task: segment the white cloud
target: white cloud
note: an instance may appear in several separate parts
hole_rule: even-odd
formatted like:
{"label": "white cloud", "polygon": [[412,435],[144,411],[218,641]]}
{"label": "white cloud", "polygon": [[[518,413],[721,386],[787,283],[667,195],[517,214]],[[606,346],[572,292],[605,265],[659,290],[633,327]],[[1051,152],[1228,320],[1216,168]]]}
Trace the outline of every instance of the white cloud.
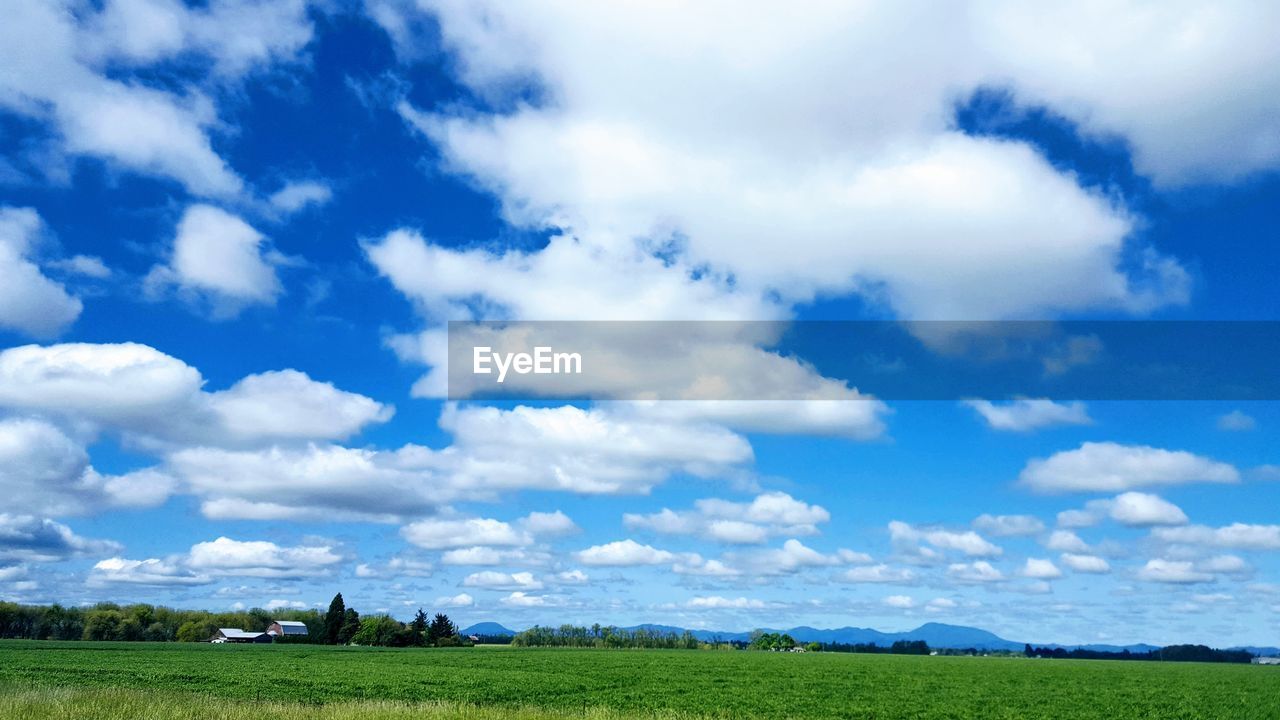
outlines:
{"label": "white cloud", "polygon": [[157,586],[182,586],[207,584],[214,581],[209,576],[197,574],[175,562],[160,559],[132,560],[119,557],[111,557],[98,562],[93,566],[88,581],[91,586],[99,586],[107,584],[131,584]]}
{"label": "white cloud", "polygon": [[908,568],[894,568],[886,564],[851,568],[836,575],[835,579],[845,582],[856,583],[884,583],[907,584],[912,583],[916,577],[915,572]]}
{"label": "white cloud", "polygon": [[1252,569],[1244,559],[1234,555],[1225,554],[1208,558],[1197,563],[1195,568],[1206,572],[1228,574],[1246,574]]}
{"label": "white cloud", "polygon": [[1246,431],[1253,430],[1256,426],[1256,420],[1251,416],[1237,409],[1230,412],[1219,417],[1216,424],[1219,430],[1228,431]]}
{"label": "white cloud", "polygon": [[412,544],[426,549],[437,550],[460,548],[471,546],[491,546],[508,547],[529,545],[533,539],[529,534],[516,529],[506,522],[493,519],[474,518],[470,519],[426,519],[404,526],[400,534]]}
{"label": "white cloud", "polygon": [[1020,537],[1037,535],[1045,529],[1044,523],[1036,517],[1028,515],[997,515],[983,514],[974,520],[973,525],[975,529],[996,537]]}
{"label": "white cloud", "polygon": [[294,213],[310,205],[320,206],[329,202],[332,197],[332,190],[327,184],[314,181],[294,181],[287,183],[279,190],[271,195],[268,199],[269,204],[277,210],[286,213]]}
{"label": "white cloud", "polygon": [[64,286],[44,275],[33,259],[36,242],[42,225],[39,215],[30,208],[0,207],[0,277],[5,279],[0,285],[0,327],[35,336],[48,336],[57,334],[77,319],[82,309],[82,302],[68,293]]}
{"label": "white cloud", "polygon": [[474,606],[474,598],[470,595],[466,593],[460,593],[453,596],[438,597],[435,601],[435,606],[442,608],[462,608]]}
{"label": "white cloud", "polygon": [[568,571],[563,571],[556,574],[556,581],[564,584],[577,585],[586,584],[589,580],[589,576],[581,570],[576,569]]}
{"label": "white cloud", "polygon": [[684,604],[686,608],[702,610],[747,610],[762,609],[768,606],[765,602],[757,599],[743,597],[727,598],[720,596],[701,596],[692,598]]}
{"label": "white cloud", "polygon": [[309,607],[305,602],[296,600],[278,599],[272,599],[267,602],[265,606],[266,610],[291,609],[301,610]]}
{"label": "white cloud", "polygon": [[867,556],[842,549],[832,554],[825,554],[803,544],[797,539],[793,538],[785,541],[781,547],[740,552],[725,554],[725,560],[729,565],[745,575],[759,577],[789,574],[811,567],[823,567],[854,563],[863,563],[869,560]]}
{"label": "white cloud", "polygon": [[[509,115],[428,115],[402,105],[402,114],[442,149],[449,168],[469,175],[502,199],[505,215],[517,225],[568,227],[579,241],[621,256],[635,237],[652,246],[678,236],[679,260],[733,274],[740,288],[777,291],[789,302],[824,294],[863,293],[909,317],[984,317],[1102,306],[1142,309],[1185,298],[1186,274],[1173,262],[1157,258],[1139,278],[1119,270],[1119,258],[1132,221],[1112,200],[1086,191],[1023,144],[964,136],[951,130],[953,103],[980,86],[1023,78],[1017,63],[991,52],[984,40],[999,14],[956,7],[924,24],[894,7],[831,7],[799,16],[763,6],[729,17],[721,8],[584,12],[564,6],[531,11],[504,4],[440,4],[443,42],[456,53],[462,80],[487,97],[533,82],[545,91],[542,106],[521,105]],[[866,57],[900,56],[906,41],[911,61],[846,77],[838,92],[811,80],[832,67],[864,67]],[[721,114],[743,119],[728,130],[710,118]],[[634,98],[663,96],[658,106]]]}
{"label": "white cloud", "polygon": [[1230,465],[1184,451],[1173,451],[1144,446],[1128,446],[1110,442],[1086,442],[1078,449],[1056,453],[1048,458],[1030,460],[1021,473],[1019,483],[1041,492],[1117,492],[1146,486],[1183,484],[1197,482],[1233,483],[1239,481],[1239,472]]}
{"label": "white cloud", "polygon": [[964,403],[975,410],[986,422],[989,427],[998,430],[1018,432],[1026,432],[1046,427],[1061,425],[1087,425],[1092,423],[1083,402],[1058,403],[1047,399],[1020,399],[1000,404],[984,400],[969,400]]}
{"label": "white cloud", "polygon": [[445,565],[464,566],[490,566],[506,564],[529,564],[543,562],[545,558],[541,555],[533,554],[523,549],[502,549],[478,546],[462,548],[445,551],[441,556],[441,563]]}
{"label": "white cloud", "polygon": [[[112,0],[98,10],[63,1],[23,4],[8,14],[0,35],[0,106],[50,124],[60,152],[100,158],[127,170],[176,180],[196,195],[232,196],[242,191],[243,182],[212,149],[210,132],[221,127],[210,94],[198,89],[201,83],[230,84],[250,72],[293,60],[311,39],[312,27],[304,0],[221,0],[196,9],[174,0]],[[148,77],[145,71],[182,55],[197,75],[177,89]]]}
{"label": "white cloud", "polygon": [[960,605],[955,601],[948,598],[939,597],[931,600],[926,604],[926,611],[936,613],[943,612],[957,608]]}
{"label": "white cloud", "polygon": [[272,252],[264,253],[266,238],[242,219],[214,206],[199,204],[187,207],[178,225],[168,265],[156,266],[147,277],[146,285],[154,294],[171,283],[194,297],[206,299],[211,305],[215,316],[232,316],[248,305],[259,304],[273,305],[283,290],[275,268],[284,261]]}
{"label": "white cloud", "polygon": [[1078,573],[1103,574],[1110,572],[1110,564],[1104,559],[1097,556],[1085,554],[1063,553],[1060,557],[1060,561],[1071,570]]}
{"label": "white cloud", "polygon": [[1044,558],[1028,558],[1019,573],[1023,577],[1042,580],[1055,579],[1062,576],[1062,572],[1055,566],[1051,560]]}
{"label": "white cloud", "polygon": [[0,420],[0,486],[8,509],[46,515],[86,514],[111,507],[149,507],[162,503],[175,488],[172,478],[151,468],[117,476],[103,476],[90,466],[87,452],[81,443],[67,436],[61,429],[43,420],[10,418]]}
{"label": "white cloud", "polygon": [[1090,548],[1076,533],[1068,530],[1055,530],[1044,542],[1045,547],[1050,550],[1062,552],[1085,553],[1089,552]]}
{"label": "white cloud", "polygon": [[75,255],[69,258],[48,262],[49,266],[74,275],[78,275],[95,279],[105,279],[111,276],[112,272],[98,256]]}
{"label": "white cloud", "polygon": [[1191,525],[1183,527],[1155,528],[1151,533],[1154,538],[1163,542],[1189,545],[1247,550],[1280,550],[1280,525],[1264,525],[1241,523],[1234,523],[1223,527],[1213,528],[1201,525]]}
{"label": "white cloud", "polygon": [[695,511],[677,512],[664,508],[659,512],[646,515],[630,513],[623,515],[624,526],[630,529],[642,529],[664,534],[694,534],[713,541],[735,544],[761,544],[773,536],[811,534],[817,533],[816,524],[827,522],[830,518],[829,512],[819,506],[807,504],[781,492],[772,492],[759,495],[748,504],[716,499],[702,499],[695,502]]}
{"label": "white cloud", "polygon": [[671,562],[677,558],[673,553],[638,543],[630,538],[601,545],[594,546],[575,553],[575,558],[584,564],[594,566],[624,566],[653,565]]}
{"label": "white cloud", "polygon": [[532,512],[519,521],[520,526],[535,536],[552,537],[572,534],[580,531],[579,527],[566,515],[560,509],[550,513],[542,512]]}
{"label": "white cloud", "polygon": [[10,348],[0,352],[0,405],[20,410],[67,414],[77,419],[112,425],[128,426],[177,412],[198,392],[203,381],[198,371],[179,360],[145,345],[133,343],[109,344],[70,343],[44,347],[33,345]]}
{"label": "white cloud", "polygon": [[529,572],[506,573],[493,571],[483,571],[470,574],[462,582],[463,586],[489,589],[506,590],[539,590],[543,588],[543,583],[537,579]]}
{"label": "white cloud", "polygon": [[987,562],[979,560],[972,563],[953,563],[948,566],[947,576],[957,581],[965,583],[987,583],[1000,581],[1004,579],[1003,573]]}
{"label": "white cloud", "polygon": [[883,603],[887,606],[900,609],[909,609],[916,607],[916,602],[912,597],[904,595],[892,595],[884,598]]}
{"label": "white cloud", "polygon": [[1126,492],[1109,501],[1109,514],[1112,519],[1127,526],[1136,527],[1183,525],[1189,522],[1186,514],[1177,506],[1155,495],[1135,492]]}
{"label": "white cloud", "polygon": [[515,591],[500,600],[500,603],[506,606],[520,608],[541,607],[549,604],[547,596],[530,595],[522,591]]}
{"label": "white cloud", "polygon": [[332,545],[281,546],[269,541],[238,541],[223,536],[212,541],[199,543],[192,546],[185,559],[186,565],[195,570],[223,576],[272,578],[280,580],[314,577],[328,574],[343,559]]}
{"label": "white cloud", "polygon": [[903,522],[894,520],[888,526],[892,542],[897,550],[909,554],[919,554],[921,542],[943,551],[957,551],[969,556],[989,557],[1001,555],[1003,550],[972,531],[949,531],[944,529],[915,527]]}
{"label": "white cloud", "polygon": [[385,422],[392,417],[394,409],[364,396],[340,390],[330,383],[317,382],[298,370],[284,370],[247,376],[227,390],[211,394],[208,399],[210,406],[228,432],[238,438],[307,439],[340,440],[360,432],[366,425]]}
{"label": "white cloud", "polygon": [[1136,573],[1139,579],[1150,582],[1177,584],[1189,584],[1209,582],[1213,580],[1212,574],[1196,570],[1192,562],[1161,559],[1151,559]]}

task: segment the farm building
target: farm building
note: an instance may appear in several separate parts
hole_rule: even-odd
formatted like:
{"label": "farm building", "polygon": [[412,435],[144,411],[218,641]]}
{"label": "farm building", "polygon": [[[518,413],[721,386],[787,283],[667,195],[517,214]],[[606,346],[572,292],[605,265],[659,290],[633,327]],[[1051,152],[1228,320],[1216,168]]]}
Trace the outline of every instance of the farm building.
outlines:
{"label": "farm building", "polygon": [[1280,665],[1280,657],[1257,657],[1252,659],[1252,664],[1267,665]]}
{"label": "farm building", "polygon": [[266,630],[267,634],[273,637],[300,638],[306,638],[309,634],[309,630],[305,624],[297,621],[277,620],[272,623]]}
{"label": "farm building", "polygon": [[272,636],[266,633],[248,632],[235,628],[219,628],[209,642],[217,644],[228,643],[268,643],[272,642]]}

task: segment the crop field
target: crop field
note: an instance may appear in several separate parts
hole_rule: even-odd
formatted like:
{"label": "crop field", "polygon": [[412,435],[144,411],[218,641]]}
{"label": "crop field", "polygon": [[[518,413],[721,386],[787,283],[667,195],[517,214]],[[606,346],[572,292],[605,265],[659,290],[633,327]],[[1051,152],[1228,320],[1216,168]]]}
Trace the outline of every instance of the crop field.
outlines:
{"label": "crop field", "polygon": [[780,654],[757,652],[586,650],[500,648],[441,650],[282,646],[0,641],[0,717],[11,718],[352,718],[551,718],[726,717],[963,718],[1039,718],[1280,719],[1280,668],[1240,665],[835,654]]}

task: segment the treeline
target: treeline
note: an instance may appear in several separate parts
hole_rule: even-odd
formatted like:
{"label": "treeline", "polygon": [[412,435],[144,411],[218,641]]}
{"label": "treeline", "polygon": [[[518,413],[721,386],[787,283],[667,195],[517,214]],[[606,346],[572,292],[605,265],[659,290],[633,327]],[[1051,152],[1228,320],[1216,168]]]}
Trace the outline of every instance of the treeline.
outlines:
{"label": "treeline", "polygon": [[863,653],[872,654],[923,655],[928,655],[933,651],[924,640],[898,640],[887,646],[880,646],[875,643],[819,643],[819,649],[828,652]]}
{"label": "treeline", "polygon": [[255,632],[264,632],[274,620],[290,620],[304,622],[310,631],[309,641],[322,643],[323,614],[313,610],[269,610],[258,608],[242,611],[214,613],[202,610],[182,610],[147,604],[128,604],[101,603],[90,607],[34,606],[0,602],[0,638],[15,639],[58,640],[171,641],[192,642],[208,641],[219,627],[233,627]]}
{"label": "treeline", "polygon": [[262,633],[276,620],[303,622],[308,630],[307,636],[281,636],[275,641],[338,645],[349,644],[398,647],[445,647],[471,644],[445,614],[436,614],[432,619],[420,608],[410,623],[403,623],[385,615],[362,616],[353,608],[348,608],[340,592],[333,599],[327,611],[286,609],[270,610],[261,608],[217,613],[201,610],[182,610],[147,604],[128,604],[101,603],[91,607],[35,606],[0,602],[0,639],[181,642],[207,642],[222,627]]}
{"label": "treeline", "polygon": [[566,624],[558,627],[535,626],[516,634],[511,640],[511,645],[519,647],[623,648],[664,649],[698,649],[705,646],[689,631],[679,634],[641,628],[630,630],[596,624],[589,628]]}
{"label": "treeline", "polygon": [[1202,645],[1174,645],[1145,652],[1135,653],[1126,649],[1120,652],[1099,651],[1079,648],[1069,650],[1062,648],[1034,647],[1027,643],[1023,653],[1028,657],[1060,659],[1135,660],[1177,662],[1248,663],[1252,660],[1253,656],[1250,652],[1242,650],[1221,650]]}

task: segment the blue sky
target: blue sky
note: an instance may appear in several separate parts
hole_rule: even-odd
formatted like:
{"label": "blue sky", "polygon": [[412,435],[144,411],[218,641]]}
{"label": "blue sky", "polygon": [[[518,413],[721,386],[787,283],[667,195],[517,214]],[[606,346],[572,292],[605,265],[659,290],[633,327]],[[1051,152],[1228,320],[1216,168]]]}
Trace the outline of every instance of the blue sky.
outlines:
{"label": "blue sky", "polygon": [[355,608],[405,617],[420,606],[469,621],[663,623],[731,630],[800,624],[904,629],[932,620],[981,626],[1015,640],[1280,644],[1279,412],[1272,402],[999,400],[995,404],[857,399],[856,383],[747,343],[732,354],[738,387],[786,398],[762,405],[679,403],[448,403],[434,378],[446,320],[1277,319],[1280,69],[1267,5],[1055,11],[981,2],[918,14],[901,5],[739,13],[713,4],[694,9],[496,3],[117,0],[26,5],[0,29],[0,489],[0,598],[28,602],[148,601],[187,607],[320,606],[340,589]]}

